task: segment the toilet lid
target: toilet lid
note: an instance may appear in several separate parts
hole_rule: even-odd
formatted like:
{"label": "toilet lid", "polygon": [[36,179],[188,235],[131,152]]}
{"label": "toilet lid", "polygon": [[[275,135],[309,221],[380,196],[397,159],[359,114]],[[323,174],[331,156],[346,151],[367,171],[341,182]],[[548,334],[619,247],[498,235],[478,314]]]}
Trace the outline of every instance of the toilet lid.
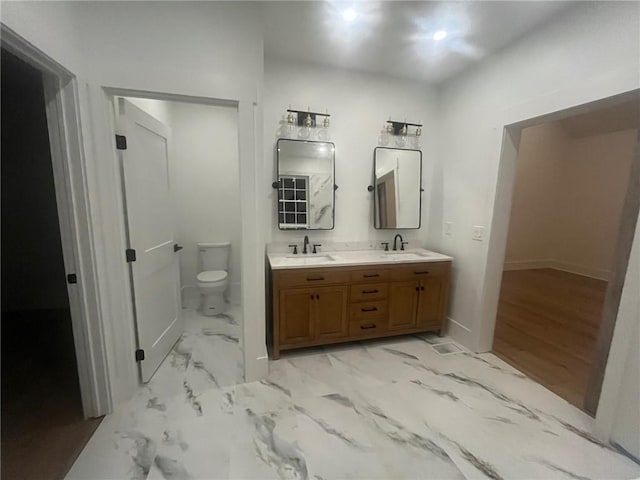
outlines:
{"label": "toilet lid", "polygon": [[197,281],[202,282],[215,282],[223,280],[227,278],[227,271],[206,271],[200,272],[197,276]]}

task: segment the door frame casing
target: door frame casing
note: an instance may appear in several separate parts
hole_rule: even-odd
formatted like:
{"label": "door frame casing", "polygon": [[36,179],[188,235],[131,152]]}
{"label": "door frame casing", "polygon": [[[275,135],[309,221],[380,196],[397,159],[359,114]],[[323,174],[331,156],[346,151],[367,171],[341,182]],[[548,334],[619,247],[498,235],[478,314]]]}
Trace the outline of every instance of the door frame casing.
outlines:
{"label": "door frame casing", "polygon": [[[637,100],[640,89],[629,91],[540,116],[505,124],[502,130],[502,141],[499,168],[497,178],[490,234],[487,247],[487,261],[484,273],[484,285],[479,309],[480,315],[476,320],[478,334],[474,346],[475,351],[483,352],[491,350],[494,335],[500,292],[502,274],[507,244],[518,150],[522,130],[527,127],[559,120],[570,116],[616,105],[631,100]],[[631,249],[631,240],[622,245],[618,244],[616,254],[613,276],[624,278]],[[598,397],[591,395],[590,404],[598,403],[600,388],[602,384],[602,370],[596,386],[591,386],[591,390],[598,390]],[[637,211],[634,218],[623,218],[622,221],[634,222],[619,228],[634,231],[638,213]],[[616,288],[618,292],[616,298],[608,292],[607,296],[610,303],[613,299],[618,304],[623,285],[619,284]],[[600,350],[607,355],[608,349],[601,348]],[[611,344],[610,334],[606,343]]]}
{"label": "door frame casing", "polygon": [[135,362],[135,339],[130,277],[125,259],[126,235],[122,197],[122,187],[114,138],[116,130],[112,98],[117,96],[146,98],[236,107],[238,111],[238,137],[241,225],[241,291],[243,315],[242,330],[245,381],[252,381],[265,377],[268,371],[268,361],[265,338],[265,297],[255,292],[264,292],[264,234],[263,221],[259,215],[262,196],[266,195],[261,164],[255,154],[261,142],[257,86],[253,83],[222,76],[212,76],[202,79],[194,79],[178,85],[171,81],[171,75],[159,73],[141,78],[117,71],[125,77],[108,79],[99,85],[87,83],[82,86],[81,93],[86,98],[88,124],[87,135],[91,140],[93,176],[101,180],[94,185],[94,193],[99,200],[102,212],[102,229],[104,245],[102,252],[102,264],[106,271],[104,290],[110,293],[108,308],[111,312],[112,324],[104,329],[113,369],[121,375],[115,382],[118,386],[114,391],[114,404],[130,398],[138,384],[137,366]]}
{"label": "door frame casing", "polygon": [[566,117],[583,113],[599,108],[605,108],[637,98],[639,90],[636,89],[619,94],[560,110],[519,121],[519,108],[513,111],[503,112],[505,119],[500,126],[493,129],[496,134],[495,141],[500,143],[500,158],[496,179],[493,204],[490,223],[491,227],[486,244],[486,263],[482,272],[482,290],[479,297],[479,307],[473,323],[473,336],[468,332],[463,336],[467,339],[473,339],[469,343],[472,349],[477,352],[490,351],[492,347],[506,247],[512,200],[516,163],[521,132],[524,128],[542,123],[556,121]]}
{"label": "door frame casing", "polygon": [[2,24],[1,29],[2,47],[37,69],[42,73],[51,156],[64,265],[66,273],[77,273],[78,284],[67,285],[82,406],[85,418],[101,416],[112,410],[110,382],[104,340],[96,264],[93,223],[85,165],[79,110],[78,83],[74,74]]}

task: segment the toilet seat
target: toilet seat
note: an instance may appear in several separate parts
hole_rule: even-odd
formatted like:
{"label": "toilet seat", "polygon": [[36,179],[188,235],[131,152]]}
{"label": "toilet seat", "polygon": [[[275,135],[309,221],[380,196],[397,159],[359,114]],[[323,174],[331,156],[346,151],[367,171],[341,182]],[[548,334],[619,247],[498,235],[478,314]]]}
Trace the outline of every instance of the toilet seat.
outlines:
{"label": "toilet seat", "polygon": [[205,271],[198,273],[197,277],[197,281],[201,283],[211,283],[220,282],[227,279],[228,273],[223,270],[216,270],[214,271]]}

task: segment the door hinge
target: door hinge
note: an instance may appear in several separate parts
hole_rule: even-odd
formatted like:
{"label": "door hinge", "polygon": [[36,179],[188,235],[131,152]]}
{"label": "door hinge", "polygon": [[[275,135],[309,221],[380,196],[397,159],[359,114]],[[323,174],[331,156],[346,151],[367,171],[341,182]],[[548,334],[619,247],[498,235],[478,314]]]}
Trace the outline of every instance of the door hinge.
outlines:
{"label": "door hinge", "polygon": [[174,252],[177,252],[183,249],[183,247],[182,246],[178,244],[174,244],[173,249]]}
{"label": "door hinge", "polygon": [[135,352],[135,358],[137,362],[145,360],[145,351],[142,349],[137,349]]}
{"label": "door hinge", "polygon": [[126,249],[125,254],[126,252],[126,259],[127,263],[135,262],[136,260],[136,253],[135,249]]}
{"label": "door hinge", "polygon": [[122,135],[116,135],[118,134],[115,135],[116,141],[116,148],[119,150],[126,150],[127,148],[127,140],[126,136]]}
{"label": "door hinge", "polygon": [[68,274],[67,276],[67,280],[68,284],[77,284],[77,276],[74,272],[73,274]]}

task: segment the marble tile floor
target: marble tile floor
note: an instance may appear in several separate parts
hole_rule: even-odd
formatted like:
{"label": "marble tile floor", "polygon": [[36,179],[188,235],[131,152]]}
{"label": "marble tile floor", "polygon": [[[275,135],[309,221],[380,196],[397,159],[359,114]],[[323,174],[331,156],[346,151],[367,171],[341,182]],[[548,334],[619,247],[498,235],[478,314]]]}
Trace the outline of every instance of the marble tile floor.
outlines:
{"label": "marble tile floor", "polygon": [[475,356],[464,351],[442,355],[433,350],[433,344],[452,342],[447,338],[411,336],[285,353],[280,360],[271,362],[269,378],[257,382],[233,385],[220,373],[213,382],[205,370],[194,365],[202,360],[198,348],[169,357],[159,372],[159,378],[140,389],[134,398],[105,419],[69,473],[68,479],[390,479],[630,479],[640,476],[640,467],[591,435],[593,419],[489,353]]}

